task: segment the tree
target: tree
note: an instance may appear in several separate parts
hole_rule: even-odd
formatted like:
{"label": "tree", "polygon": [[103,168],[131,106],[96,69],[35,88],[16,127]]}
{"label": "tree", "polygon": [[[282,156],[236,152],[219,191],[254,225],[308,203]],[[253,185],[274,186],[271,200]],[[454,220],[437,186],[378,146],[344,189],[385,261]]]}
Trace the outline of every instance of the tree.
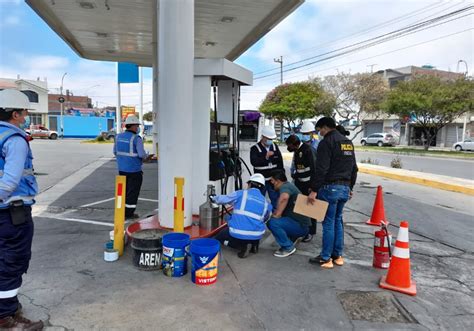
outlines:
{"label": "tree", "polygon": [[318,82],[305,81],[305,82],[288,83],[278,86],[268,93],[266,97],[260,106],[259,111],[266,115],[274,118],[282,123],[282,127],[285,123],[289,125],[285,128],[290,132],[297,126],[297,122],[301,122],[304,118],[310,118],[319,115],[330,115],[333,104],[332,100],[324,91]]}
{"label": "tree", "polygon": [[435,138],[439,130],[447,124],[453,122],[456,118],[469,111],[473,111],[474,89],[474,81],[464,78],[455,80],[447,81],[435,76],[420,76],[412,80],[400,82],[394,89],[389,92],[384,108],[388,113],[397,115],[401,118],[410,119],[414,122],[416,126],[420,127],[423,133],[423,141],[424,149],[427,150]]}
{"label": "tree", "polygon": [[388,87],[386,83],[380,75],[367,73],[350,74],[342,72],[335,75],[325,77],[321,82],[322,86],[332,97],[335,101],[335,105],[334,109],[337,116],[345,121],[352,120],[353,125],[347,128],[354,132],[353,139],[363,131],[362,121],[372,120],[376,120],[384,113],[381,110],[381,105],[388,91]]}
{"label": "tree", "polygon": [[148,121],[153,121],[153,112],[148,112],[143,115],[143,120]]}

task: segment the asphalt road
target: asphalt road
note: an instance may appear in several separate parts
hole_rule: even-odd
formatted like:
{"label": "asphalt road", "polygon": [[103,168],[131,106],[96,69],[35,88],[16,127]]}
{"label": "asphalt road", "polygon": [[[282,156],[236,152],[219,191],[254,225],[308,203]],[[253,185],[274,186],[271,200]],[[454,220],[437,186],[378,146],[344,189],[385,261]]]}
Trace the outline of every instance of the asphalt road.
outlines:
{"label": "asphalt road", "polygon": [[[35,139],[30,143],[33,152],[34,160],[34,167],[39,187],[41,192],[46,190],[61,180],[73,174],[80,169],[102,157],[113,157],[112,148],[113,150],[113,144],[91,144],[83,143],[82,140],[71,139],[59,140]],[[146,150],[149,145],[145,145]]]}
{"label": "asphalt road", "polygon": [[401,160],[403,169],[418,171],[422,172],[442,175],[474,180],[474,159],[470,160],[468,159],[453,159],[424,156],[398,155],[393,153],[373,152],[368,152],[356,151],[357,162],[369,159],[378,161],[378,165],[390,167],[391,161],[398,156]]}

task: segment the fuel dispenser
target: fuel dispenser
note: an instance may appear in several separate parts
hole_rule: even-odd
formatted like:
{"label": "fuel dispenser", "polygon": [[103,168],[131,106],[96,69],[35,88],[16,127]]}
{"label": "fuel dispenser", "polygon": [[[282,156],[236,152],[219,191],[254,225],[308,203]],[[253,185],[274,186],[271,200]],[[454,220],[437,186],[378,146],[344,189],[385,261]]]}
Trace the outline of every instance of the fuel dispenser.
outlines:
{"label": "fuel dispenser", "polygon": [[[243,188],[243,177],[248,178],[252,174],[249,165],[249,157],[241,157],[241,146],[244,150],[249,151],[251,146],[257,142],[262,119],[261,114],[255,111],[240,111],[240,86],[237,81],[229,80],[215,80],[212,82],[213,104],[213,114],[210,125],[209,170],[209,178],[217,194],[226,194]],[[207,207],[200,210],[200,216],[201,222],[208,218],[209,211],[208,200],[204,203]],[[210,189],[208,186],[208,194]]]}

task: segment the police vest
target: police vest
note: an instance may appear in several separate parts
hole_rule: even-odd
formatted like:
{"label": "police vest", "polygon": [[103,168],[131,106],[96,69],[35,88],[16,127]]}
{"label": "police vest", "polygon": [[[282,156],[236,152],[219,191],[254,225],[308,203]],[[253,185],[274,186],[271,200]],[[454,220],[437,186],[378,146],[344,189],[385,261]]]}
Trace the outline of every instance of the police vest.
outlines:
{"label": "police vest", "polygon": [[243,190],[241,196],[235,201],[234,206],[233,214],[228,224],[229,228],[229,233],[232,237],[245,240],[260,240],[265,232],[265,218],[268,212],[270,212],[272,207],[266,200],[259,190],[255,188],[252,188],[247,190]]}
{"label": "police vest", "polygon": [[[25,205],[30,205],[34,204],[34,198],[38,191],[38,188],[35,176],[33,170],[33,158],[29,143],[28,146],[28,154],[24,164],[22,176],[18,185],[8,198],[6,200],[0,201],[0,209],[8,208],[10,203],[17,200],[23,200]],[[3,147],[6,141],[11,137],[16,135],[22,137],[27,143],[26,137],[26,133],[18,128],[14,128],[4,125],[0,121],[0,177],[4,177],[5,161],[5,156],[3,153]]]}
{"label": "police vest", "polygon": [[115,143],[116,145],[116,155],[118,170],[124,172],[140,172],[142,169],[142,159],[138,157],[137,146],[137,140],[141,138],[136,134],[130,131],[126,131],[122,133],[117,135]]}
{"label": "police vest", "polygon": [[[298,150],[294,152],[294,162],[295,172],[294,174],[295,184],[299,183],[303,183],[303,185],[310,185],[311,175],[315,172],[314,165],[314,156],[313,149],[309,144],[302,143],[298,149]],[[303,192],[303,194],[307,194],[307,192]]]}

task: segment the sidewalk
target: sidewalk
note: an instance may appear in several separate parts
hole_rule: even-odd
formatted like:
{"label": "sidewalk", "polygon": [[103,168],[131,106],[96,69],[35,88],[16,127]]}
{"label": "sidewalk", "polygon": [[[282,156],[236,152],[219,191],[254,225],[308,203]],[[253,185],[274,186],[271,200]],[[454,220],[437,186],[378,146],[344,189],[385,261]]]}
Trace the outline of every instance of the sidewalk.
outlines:
{"label": "sidewalk", "polygon": [[358,163],[359,172],[388,178],[411,183],[427,186],[450,191],[462,193],[470,195],[474,195],[474,181],[472,180],[440,175],[408,170],[392,168],[369,164]]}

